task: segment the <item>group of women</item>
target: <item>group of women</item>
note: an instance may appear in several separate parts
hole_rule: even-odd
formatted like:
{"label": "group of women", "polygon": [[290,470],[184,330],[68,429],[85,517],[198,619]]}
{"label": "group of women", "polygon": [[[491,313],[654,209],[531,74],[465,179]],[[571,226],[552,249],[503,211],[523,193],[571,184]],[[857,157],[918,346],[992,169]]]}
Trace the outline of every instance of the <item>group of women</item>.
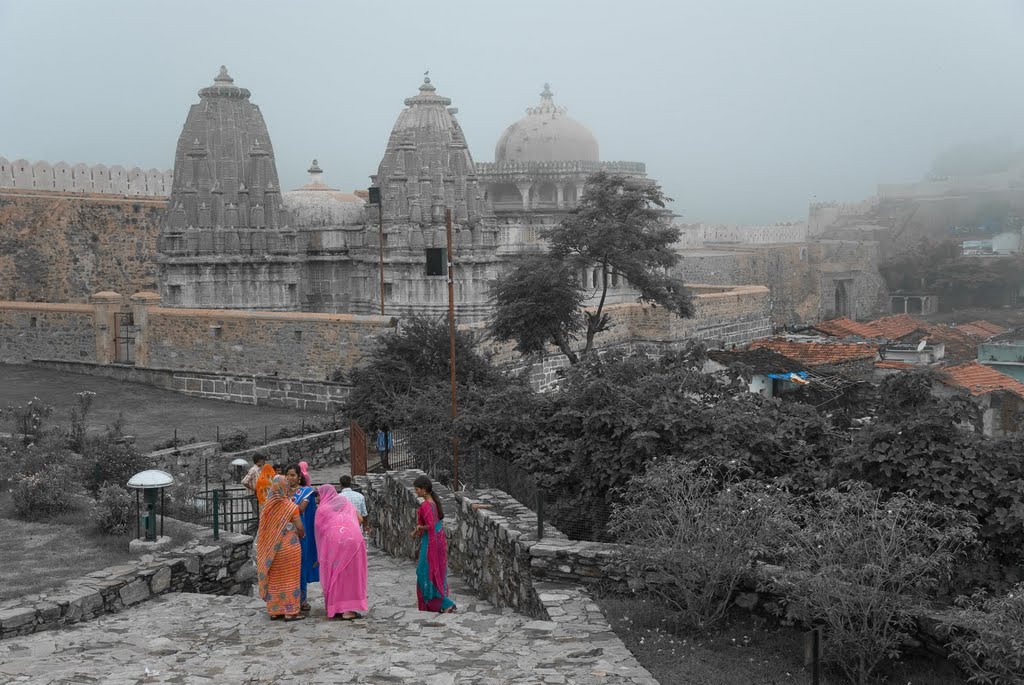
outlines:
{"label": "group of women", "polygon": [[[363,520],[352,501],[328,484],[313,489],[305,462],[300,462],[279,475],[269,464],[262,467],[255,487],[260,509],[256,564],[259,596],[265,601],[271,620],[300,621],[310,609],[307,594],[308,583],[320,582],[323,592],[327,618],[357,619],[368,610],[367,591],[368,568],[366,542],[362,528]],[[424,500],[418,510],[412,537],[421,540],[417,570],[417,595],[419,610],[449,613],[456,609],[449,595],[446,570],[447,550],[443,526],[444,513],[440,501],[434,496],[430,479],[421,475],[414,483],[416,494]]]}

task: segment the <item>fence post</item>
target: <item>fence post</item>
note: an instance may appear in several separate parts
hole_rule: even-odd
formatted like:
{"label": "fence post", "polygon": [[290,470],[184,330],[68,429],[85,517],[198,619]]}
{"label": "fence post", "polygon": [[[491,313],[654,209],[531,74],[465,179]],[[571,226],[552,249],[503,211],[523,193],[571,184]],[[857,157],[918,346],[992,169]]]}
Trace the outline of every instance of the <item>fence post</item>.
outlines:
{"label": "fence post", "polygon": [[537,512],[538,540],[542,539],[544,534],[545,495],[543,491],[539,490],[537,492]]}
{"label": "fence post", "polygon": [[264,434],[265,432],[264,439],[264,445],[268,444],[268,429],[266,424],[265,423],[264,430]]}
{"label": "fence post", "polygon": [[214,534],[213,536],[214,540],[219,540],[219,496],[220,492],[214,489],[213,494],[213,526]]}

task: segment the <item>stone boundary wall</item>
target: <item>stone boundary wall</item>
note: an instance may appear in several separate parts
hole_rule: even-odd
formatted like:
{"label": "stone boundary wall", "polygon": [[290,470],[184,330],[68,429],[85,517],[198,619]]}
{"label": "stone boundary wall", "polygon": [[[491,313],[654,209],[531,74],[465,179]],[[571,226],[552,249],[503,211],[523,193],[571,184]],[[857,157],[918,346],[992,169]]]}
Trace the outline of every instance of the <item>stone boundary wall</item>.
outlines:
{"label": "stone boundary wall", "polygon": [[[546,525],[544,539],[536,539],[536,516],[503,491],[487,490],[454,492],[434,484],[445,508],[450,570],[457,572],[479,595],[497,606],[506,606],[545,622],[584,624],[599,630],[611,630],[598,606],[590,599],[585,586],[610,581],[636,591],[640,587],[625,569],[616,544],[568,540],[562,533]],[[415,513],[419,503],[410,484],[422,471],[407,470],[356,478],[366,494],[370,521],[377,545],[391,555],[415,558],[419,549],[408,535],[415,524]],[[745,581],[735,599],[736,606],[754,612],[768,612],[771,606],[779,607],[779,598],[758,588],[761,584],[753,576]],[[945,641],[937,627],[941,613],[931,613],[917,617],[916,645],[945,656]],[[764,574],[785,573],[781,567],[765,567]]]}
{"label": "stone boundary wall", "polygon": [[240,457],[250,463],[257,454],[265,455],[271,463],[293,463],[306,460],[312,470],[341,464],[346,461],[349,449],[349,428],[341,429],[273,440],[264,445],[256,446],[235,452],[222,452],[220,444],[216,442],[193,443],[151,452],[145,455],[155,468],[174,474],[204,474],[208,465],[211,485],[218,482],[236,482],[238,474],[230,462]]}
{"label": "stone boundary wall", "polygon": [[90,166],[81,163],[73,165],[60,161],[52,165],[45,161],[31,162],[25,159],[9,160],[0,156],[0,188],[6,188],[96,194],[110,194],[141,197],[169,197],[173,180],[172,170],[142,169],[138,167],[127,169],[119,165],[109,166],[98,164]]}
{"label": "stone boundary wall", "polygon": [[97,357],[96,332],[98,325],[93,306],[84,304],[62,304],[6,302],[0,304],[0,363],[26,363],[36,357],[43,356],[95,362]]}
{"label": "stone boundary wall", "polygon": [[[222,534],[220,540],[213,540],[211,536],[192,543],[180,550],[164,553],[150,560],[142,560],[96,571],[56,589],[15,599],[0,603],[0,639],[59,628],[110,613],[114,613],[169,592],[188,592],[224,595],[249,594],[256,575],[252,557],[253,538],[247,535]],[[208,535],[210,530],[197,528]]]}
{"label": "stone boundary wall", "polygon": [[[579,561],[560,560],[560,565],[569,569],[546,576],[535,560],[552,557],[547,550],[576,549],[575,544],[557,530],[546,525],[543,543],[536,538],[536,515],[504,492],[491,490],[454,493],[435,483],[435,490],[445,510],[445,530],[448,541],[450,570],[458,573],[479,595],[497,606],[506,606],[543,621],[583,623],[608,629],[607,622],[577,580],[595,581],[601,573],[593,570],[600,561],[582,554]],[[358,478],[368,502],[369,520],[377,546],[391,555],[415,559],[418,553],[418,544],[410,538],[419,504],[412,487],[413,480],[424,472],[417,470],[405,470]],[[544,545],[542,557],[534,557],[532,549],[539,544]]]}
{"label": "stone boundary wall", "polygon": [[96,376],[172,390],[191,396],[261,406],[283,407],[330,413],[336,413],[350,393],[350,386],[340,383],[291,379],[268,376],[212,373],[135,366],[119,364],[100,364],[93,362],[77,362],[54,359],[34,359],[31,365],[67,372]]}

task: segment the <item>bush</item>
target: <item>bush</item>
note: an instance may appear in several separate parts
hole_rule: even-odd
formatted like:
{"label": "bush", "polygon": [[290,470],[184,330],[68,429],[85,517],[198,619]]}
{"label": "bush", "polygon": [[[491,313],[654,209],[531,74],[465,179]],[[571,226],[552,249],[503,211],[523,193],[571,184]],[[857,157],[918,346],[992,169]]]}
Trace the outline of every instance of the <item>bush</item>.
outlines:
{"label": "bush", "polygon": [[10,405],[5,409],[0,411],[0,418],[9,422],[12,426],[16,437],[20,437],[24,445],[28,445],[37,440],[42,434],[43,421],[52,414],[53,407],[44,403],[37,397],[33,397],[26,405]]}
{"label": "bush", "polygon": [[108,434],[102,437],[91,439],[87,442],[84,482],[88,490],[95,495],[106,483],[123,487],[135,473],[150,468],[150,464],[142,454],[131,445],[123,443]]}
{"label": "bush", "polygon": [[85,448],[88,415],[97,394],[90,391],[75,392],[75,404],[70,411],[70,425],[68,437],[68,445],[70,449],[80,452]]}
{"label": "bush", "polygon": [[222,451],[228,453],[240,451],[247,449],[250,445],[249,437],[247,432],[241,429],[237,429],[224,438],[220,441]]}
{"label": "bush", "polygon": [[90,513],[91,518],[104,533],[111,535],[125,535],[131,530],[136,504],[131,494],[125,489],[117,485],[109,484],[101,487],[95,504]]}
{"label": "bush", "polygon": [[788,498],[773,486],[753,481],[733,482],[727,472],[688,462],[669,461],[651,466],[645,474],[634,478],[612,516],[611,529],[628,550],[623,558],[630,567],[631,573],[648,590],[660,596],[692,626],[702,629],[723,617],[742,579],[752,574],[755,561],[774,547],[776,508]]}
{"label": "bush", "polygon": [[194,435],[187,438],[177,438],[172,437],[160,442],[155,443],[152,447],[150,451],[156,451],[173,448],[177,448],[181,446],[188,445],[200,442],[202,441]]}
{"label": "bush", "polygon": [[66,512],[74,508],[74,497],[78,494],[79,484],[78,475],[75,468],[68,464],[53,464],[44,468],[37,473],[19,476],[14,482],[11,495],[15,513],[21,519],[35,519]]}
{"label": "bush", "polygon": [[863,484],[848,484],[842,489],[831,489],[796,500],[782,545],[785,571],[772,579],[771,590],[783,596],[790,614],[806,624],[824,626],[823,658],[841,670],[851,682],[868,683],[884,660],[900,658],[900,646],[915,630],[915,616],[924,613],[940,580],[949,576],[956,561],[974,543],[976,524],[971,516],[950,507],[921,501],[900,493],[887,500],[882,492],[870,490]]}
{"label": "bush", "polygon": [[1024,583],[1020,583],[1005,595],[992,597],[980,592],[971,597],[962,597],[957,600],[958,609],[952,614],[944,617],[942,627],[950,637],[948,645],[951,658],[957,662],[969,676],[969,682],[990,685],[1008,685],[1024,682]]}

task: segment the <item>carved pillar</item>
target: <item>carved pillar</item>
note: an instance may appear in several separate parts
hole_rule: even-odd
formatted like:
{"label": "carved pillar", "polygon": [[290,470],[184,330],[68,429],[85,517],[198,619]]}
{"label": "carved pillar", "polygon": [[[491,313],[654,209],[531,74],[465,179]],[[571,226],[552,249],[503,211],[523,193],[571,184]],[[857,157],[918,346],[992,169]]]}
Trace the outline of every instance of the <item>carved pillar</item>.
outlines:
{"label": "carved pillar", "polygon": [[556,204],[557,208],[562,209],[564,206],[564,183],[556,183]]}
{"label": "carved pillar", "polygon": [[521,194],[522,206],[524,210],[528,210],[531,208],[530,201],[530,191],[532,187],[532,182],[517,182],[516,186],[519,190]]}

